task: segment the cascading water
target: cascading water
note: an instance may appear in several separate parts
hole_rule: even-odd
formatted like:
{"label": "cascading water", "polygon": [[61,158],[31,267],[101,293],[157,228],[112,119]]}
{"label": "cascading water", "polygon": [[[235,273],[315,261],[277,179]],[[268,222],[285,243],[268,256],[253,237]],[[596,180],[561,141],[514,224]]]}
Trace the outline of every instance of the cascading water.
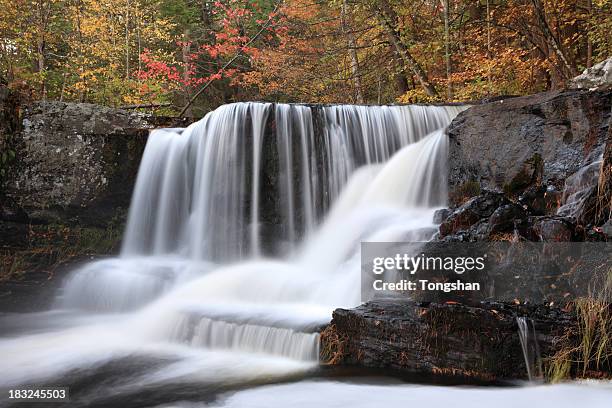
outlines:
{"label": "cascading water", "polygon": [[[240,103],[223,106],[184,130],[159,130],[152,133],[143,158],[129,216],[122,256],[174,253],[194,259],[225,262],[243,259],[260,253],[264,236],[268,240],[267,245],[272,247],[279,239],[295,243],[308,231],[312,231],[323,212],[338,196],[353,170],[363,165],[385,162],[402,147],[418,141],[435,130],[444,128],[462,108],[411,106],[378,107],[350,106],[311,107],[299,105]],[[264,228],[275,232],[266,235]]]}
{"label": "cascading water", "polygon": [[532,381],[536,378],[541,378],[542,374],[541,359],[534,322],[527,317],[521,317],[517,316],[516,320],[517,322],[519,338],[523,354],[527,372],[528,379]]}
{"label": "cascading water", "polygon": [[561,204],[556,214],[568,217],[575,217],[582,212],[587,204],[593,188],[597,186],[599,175],[603,160],[603,155],[600,155],[591,162],[587,164],[566,179],[562,198]]}
{"label": "cascading water", "polygon": [[13,385],[134,355],[172,357],[171,367],[139,377],[136,381],[139,385],[188,376],[200,378],[204,372],[215,372],[215,381],[246,381],[264,375],[282,375],[316,366],[318,355],[318,329],[330,320],[333,308],[354,306],[360,303],[359,248],[360,241],[425,240],[434,233],[433,212],[445,203],[447,138],[443,130],[463,107],[391,106],[316,106],[257,103],[238,103],[220,107],[186,129],[167,129],[152,131],[142,159],[120,258],[92,262],[70,276],[57,301],[56,313],[73,313],[76,317],[60,330],[0,341],[5,375],[0,385]]}

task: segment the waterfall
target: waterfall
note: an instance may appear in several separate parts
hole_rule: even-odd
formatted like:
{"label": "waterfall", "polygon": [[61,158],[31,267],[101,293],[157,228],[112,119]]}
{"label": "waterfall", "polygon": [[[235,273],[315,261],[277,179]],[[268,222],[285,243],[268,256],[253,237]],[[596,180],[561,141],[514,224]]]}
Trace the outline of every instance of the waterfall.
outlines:
{"label": "waterfall", "polygon": [[[434,233],[433,212],[446,202],[446,162],[448,142],[444,129],[464,107],[400,106],[333,106],[256,103],[236,103],[220,107],[186,129],[162,129],[151,132],[139,170],[120,257],[93,262],[75,271],[66,281],[55,304],[58,312],[75,314],[91,323],[8,343],[0,341],[0,352],[12,357],[5,362],[16,375],[0,383],[18,382],[19,374],[33,381],[38,373],[67,371],[83,364],[99,364],[121,355],[142,353],[186,362],[177,372],[202,366],[201,372],[221,372],[231,379],[302,369],[318,364],[319,329],[328,323],[335,308],[356,306],[361,302],[360,245],[362,241],[428,240]],[[43,369],[32,370],[44,359],[54,362]],[[22,343],[37,353],[21,351]],[[99,346],[86,339],[102,338]]]}
{"label": "waterfall", "polygon": [[[259,200],[259,166],[261,162],[261,145],[269,111],[270,104],[241,103],[222,106],[198,122],[185,129],[167,129],[152,131],[141,162],[129,214],[122,254],[127,255],[140,255],[179,253],[197,259],[232,259],[257,251],[259,244],[258,226],[254,216],[249,216],[249,210],[256,211]],[[254,180],[253,187],[247,185],[250,178]]]}
{"label": "waterfall", "polygon": [[266,326],[247,323],[236,323],[224,321],[217,321],[206,317],[196,318],[184,316],[178,320],[173,332],[176,340],[188,343],[193,346],[225,350],[237,350],[255,353],[268,353],[305,361],[317,361],[319,353],[319,333],[304,333],[288,328]]}
{"label": "waterfall", "polygon": [[462,107],[390,106],[376,107],[343,105],[327,107],[299,105],[255,103],[237,103],[223,106],[186,129],[164,129],[151,132],[141,164],[130,211],[122,252],[123,256],[177,254],[199,260],[225,262],[252,257],[264,252],[273,254],[286,253],[312,231],[331,204],[337,198],[352,172],[360,166],[385,162],[402,147],[416,142],[437,129],[444,128]]}
{"label": "waterfall", "polygon": [[529,381],[532,381],[536,378],[540,378],[542,375],[541,358],[534,324],[532,320],[527,317],[516,317],[517,322],[519,338]]}

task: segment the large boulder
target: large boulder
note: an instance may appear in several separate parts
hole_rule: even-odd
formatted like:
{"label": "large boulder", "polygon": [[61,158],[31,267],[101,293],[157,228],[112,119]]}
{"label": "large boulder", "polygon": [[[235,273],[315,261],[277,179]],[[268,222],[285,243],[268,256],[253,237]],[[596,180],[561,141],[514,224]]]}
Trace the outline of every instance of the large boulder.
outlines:
{"label": "large boulder", "polygon": [[482,188],[506,193],[510,197],[518,197],[532,187],[542,185],[554,190],[562,190],[567,177],[600,158],[603,152],[608,130],[612,105],[612,89],[590,92],[583,89],[563,92],[552,92],[497,101],[475,106],[459,115],[449,127],[449,186],[451,195],[465,186],[476,183]]}
{"label": "large boulder", "polygon": [[468,306],[455,304],[421,303],[397,300],[382,300],[370,302],[354,309],[335,309],[331,325],[321,334],[321,360],[333,365],[352,365],[399,370],[422,375],[458,377],[481,380],[491,380],[525,378],[528,374],[526,359],[522,351],[518,316],[525,316],[522,320],[528,328],[537,337],[524,345],[529,351],[527,364],[533,369],[538,365],[531,350],[536,347],[542,360],[552,357],[562,346],[560,339],[576,327],[575,315],[566,311],[549,307],[496,303],[482,303],[476,306]]}
{"label": "large boulder", "polygon": [[21,106],[9,89],[0,87],[0,159],[5,156],[0,167],[0,282],[6,282],[0,289],[0,297],[19,292],[16,288],[24,282],[45,282],[50,279],[59,265],[69,259],[77,259],[96,254],[106,254],[118,251],[122,232],[140,160],[150,130],[158,126],[170,125],[169,119],[89,104],[42,102]]}
{"label": "large boulder", "polygon": [[15,160],[8,170],[3,194],[5,203],[12,202],[11,208],[5,208],[3,212],[26,214],[29,221],[36,224],[60,223],[86,225],[105,225],[113,218],[127,209],[140,160],[149,131],[164,122],[159,119],[137,112],[131,112],[90,104],[51,102],[38,102],[24,108],[21,130],[13,134],[13,140]]}

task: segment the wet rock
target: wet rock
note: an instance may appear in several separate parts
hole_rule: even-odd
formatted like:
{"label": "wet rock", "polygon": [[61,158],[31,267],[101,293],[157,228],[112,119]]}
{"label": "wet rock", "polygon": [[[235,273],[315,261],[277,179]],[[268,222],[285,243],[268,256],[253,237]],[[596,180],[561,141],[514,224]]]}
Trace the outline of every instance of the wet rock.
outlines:
{"label": "wet rock", "polygon": [[532,225],[533,236],[531,237],[534,241],[555,242],[568,242],[576,240],[576,227],[570,219],[556,216],[549,217],[535,217],[530,220],[530,224]]}
{"label": "wet rock", "polygon": [[533,186],[544,185],[560,190],[568,176],[601,157],[607,136],[612,106],[612,90],[601,90],[592,92],[581,90],[550,92],[477,105],[462,113],[449,126],[449,190],[451,196],[464,185],[477,182],[482,188],[506,193],[510,197],[518,197]]}
{"label": "wet rock", "polygon": [[499,207],[494,211],[488,221],[488,234],[513,231],[517,222],[521,222],[527,218],[527,213],[517,204],[512,203],[510,204],[506,204]]}
{"label": "wet rock", "polygon": [[568,87],[576,89],[580,88],[589,89],[594,89],[600,87],[612,86],[612,57],[589,68],[585,69],[583,73],[572,80],[571,81]]}
{"label": "wet rock", "polygon": [[0,221],[4,221],[25,223],[29,223],[29,217],[22,208],[18,206],[12,198],[8,197],[2,197],[2,199],[0,202]]}
{"label": "wet rock", "polygon": [[433,220],[434,224],[440,224],[449,217],[452,213],[451,209],[445,208],[444,209],[440,209],[435,211],[434,213]]}
{"label": "wet rock", "polygon": [[9,247],[13,248],[18,247],[24,248],[28,246],[29,238],[29,228],[26,223],[2,221],[0,221],[0,226],[2,230],[0,234],[0,248],[5,247]]}
{"label": "wet rock", "polygon": [[528,316],[534,328],[541,357],[545,359],[553,355],[560,346],[559,339],[577,324],[574,314],[556,308],[498,303],[483,303],[472,307],[456,304],[418,303],[396,300],[370,302],[352,310],[340,309],[334,310],[332,324],[322,333],[321,342],[322,360],[335,364],[397,369],[405,372],[488,380],[526,378],[527,374],[525,360],[522,352],[516,316]]}
{"label": "wet rock", "polygon": [[[547,194],[548,190],[547,186],[541,185],[536,185],[529,188],[521,194],[517,202],[533,215],[544,215],[548,213],[552,210],[549,205],[550,201],[547,200]],[[554,191],[554,186],[550,189]],[[554,208],[555,212],[556,208]]]}
{"label": "wet rock", "polygon": [[441,238],[459,232],[457,231],[465,230],[484,218],[490,217],[497,208],[504,204],[509,204],[509,201],[505,198],[503,194],[490,191],[485,191],[484,193],[471,199],[453,212],[452,214],[448,216],[440,226],[439,232]]}
{"label": "wet rock", "polygon": [[608,134],[606,146],[604,153],[598,181],[597,196],[595,202],[595,218],[594,222],[596,225],[600,225],[604,224],[610,220],[612,216],[612,125],[608,129]]}

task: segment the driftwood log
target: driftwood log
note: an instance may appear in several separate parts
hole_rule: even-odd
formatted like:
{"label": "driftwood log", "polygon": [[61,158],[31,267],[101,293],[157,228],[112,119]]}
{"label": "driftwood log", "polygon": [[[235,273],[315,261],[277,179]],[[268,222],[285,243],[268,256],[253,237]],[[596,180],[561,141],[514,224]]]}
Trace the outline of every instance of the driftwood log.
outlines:
{"label": "driftwood log", "polygon": [[534,334],[535,341],[528,345],[533,363],[532,372],[537,374],[540,363],[552,356],[563,344],[563,336],[577,324],[575,314],[555,308],[497,303],[482,303],[478,308],[457,304],[418,303],[394,300],[390,301],[380,300],[370,302],[352,310],[338,309],[334,311],[332,323],[321,334],[321,358],[324,363],[336,365],[353,365],[376,368],[388,368],[410,373],[471,378],[475,380],[490,381],[527,378],[527,366],[520,339],[517,316],[528,316],[529,332]]}

